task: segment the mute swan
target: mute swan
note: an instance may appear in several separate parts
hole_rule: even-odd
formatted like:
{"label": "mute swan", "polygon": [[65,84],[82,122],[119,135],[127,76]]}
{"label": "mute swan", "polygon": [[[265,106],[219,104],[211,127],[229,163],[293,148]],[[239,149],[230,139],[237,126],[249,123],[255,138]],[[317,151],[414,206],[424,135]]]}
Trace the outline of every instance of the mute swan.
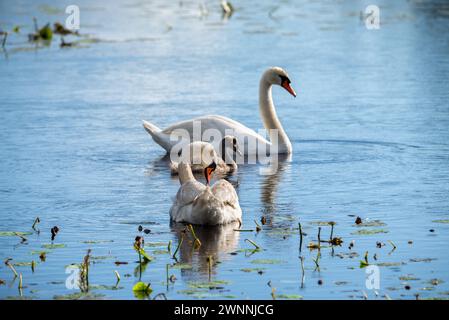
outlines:
{"label": "mute swan", "polygon": [[173,221],[180,222],[203,225],[217,225],[226,224],[237,221],[241,224],[242,211],[240,207],[238,197],[234,188],[228,181],[221,179],[215,183],[211,188],[210,183],[210,179],[214,170],[216,169],[216,165],[213,161],[204,171],[206,181],[206,185],[199,182],[194,178],[189,164],[182,161],[179,165],[179,178],[181,185],[170,211],[170,216]]}
{"label": "mute swan", "polygon": [[[291,82],[286,71],[278,67],[271,67],[264,72],[261,78],[259,86],[259,110],[265,127],[268,131],[272,143],[251,129],[238,122],[224,116],[210,115],[197,118],[176,123],[163,130],[147,121],[143,121],[143,125],[146,131],[152,136],[153,140],[169,152],[173,146],[177,144],[177,140],[171,141],[170,135],[180,129],[189,133],[191,141],[194,136],[194,123],[199,123],[201,126],[201,136],[207,129],[214,129],[219,131],[222,137],[226,135],[234,135],[237,139],[240,145],[244,146],[244,154],[257,154],[259,148],[270,153],[279,154],[285,153],[290,154],[292,151],[292,145],[277,116],[272,98],[272,85],[280,85],[292,95],[296,98],[296,94],[290,85]],[[255,143],[247,143],[252,140]],[[269,129],[277,129],[277,136],[275,130]]]}
{"label": "mute swan", "polygon": [[220,153],[217,153],[214,147],[211,143],[200,141],[196,141],[184,146],[184,148],[180,150],[180,157],[179,162],[171,162],[170,166],[172,174],[177,174],[179,163],[183,161],[190,164],[192,172],[203,172],[206,167],[212,162],[215,162],[217,166],[214,172],[221,174],[231,173],[237,170],[237,165],[233,158],[233,151],[241,155],[238,145],[237,139],[235,137],[227,135],[220,141]]}

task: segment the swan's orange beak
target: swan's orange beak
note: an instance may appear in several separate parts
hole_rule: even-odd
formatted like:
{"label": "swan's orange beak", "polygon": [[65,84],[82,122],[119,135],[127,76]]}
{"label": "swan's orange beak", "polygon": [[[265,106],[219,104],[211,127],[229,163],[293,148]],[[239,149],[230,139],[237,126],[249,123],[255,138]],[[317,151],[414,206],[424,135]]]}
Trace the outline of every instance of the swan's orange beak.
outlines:
{"label": "swan's orange beak", "polygon": [[206,180],[206,185],[208,185],[210,184],[210,180],[214,171],[215,171],[216,167],[216,166],[215,162],[213,162],[207,167],[206,167],[204,171]]}
{"label": "swan's orange beak", "polygon": [[292,87],[291,87],[289,82],[288,80],[284,80],[281,85],[284,89],[288,91],[292,96],[296,97],[296,94]]}

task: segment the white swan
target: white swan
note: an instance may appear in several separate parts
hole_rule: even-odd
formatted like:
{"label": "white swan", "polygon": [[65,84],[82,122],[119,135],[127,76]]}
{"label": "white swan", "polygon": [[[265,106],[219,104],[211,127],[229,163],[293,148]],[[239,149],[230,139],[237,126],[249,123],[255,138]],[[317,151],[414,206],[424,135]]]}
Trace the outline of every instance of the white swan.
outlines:
{"label": "white swan", "polygon": [[181,185],[170,211],[170,216],[173,221],[201,225],[217,225],[226,224],[237,221],[241,223],[242,211],[240,207],[238,197],[234,188],[229,182],[223,179],[219,180],[211,187],[209,183],[212,173],[217,168],[214,162],[207,167],[204,171],[206,179],[206,185],[199,182],[194,178],[189,164],[182,161],[179,165],[179,178]]}
{"label": "white swan", "polygon": [[238,166],[234,159],[234,152],[241,155],[236,137],[226,135],[219,144],[218,153],[212,144],[208,142],[199,141],[195,141],[183,147],[178,155],[179,157],[179,161],[171,161],[170,166],[172,175],[178,174],[178,167],[180,162],[185,162],[190,164],[192,172],[203,172],[206,167],[214,161],[216,165],[215,173],[222,174],[232,173],[237,170]]}
{"label": "white swan", "polygon": [[[292,145],[277,116],[272,98],[272,85],[280,85],[296,98],[296,94],[290,85],[291,82],[286,71],[278,67],[272,67],[265,71],[260,81],[259,88],[259,103],[260,113],[265,127],[268,131],[272,143],[251,129],[238,122],[223,116],[210,115],[184,121],[174,124],[163,130],[147,121],[143,121],[143,125],[146,131],[151,135],[155,142],[162,146],[168,153],[180,140],[171,141],[170,136],[173,133],[180,132],[179,129],[188,133],[192,142],[194,135],[194,123],[200,123],[201,127],[201,137],[207,129],[214,129],[219,131],[222,137],[226,135],[232,135],[236,137],[239,143],[244,149],[244,154],[257,154],[259,148],[270,153],[292,153]],[[256,143],[247,143],[251,141]]]}

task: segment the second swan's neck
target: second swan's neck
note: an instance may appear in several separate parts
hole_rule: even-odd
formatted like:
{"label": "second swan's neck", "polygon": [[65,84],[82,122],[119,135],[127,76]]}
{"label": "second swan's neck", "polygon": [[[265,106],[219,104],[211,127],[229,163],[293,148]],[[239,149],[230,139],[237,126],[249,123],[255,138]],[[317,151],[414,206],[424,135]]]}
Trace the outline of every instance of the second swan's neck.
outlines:
{"label": "second swan's neck", "polygon": [[[292,145],[277,116],[272,97],[272,85],[262,77],[259,88],[259,105],[261,117],[266,130],[268,131],[270,138],[271,145],[271,149],[277,149],[277,153],[291,153],[292,149]],[[272,129],[277,129],[277,135],[275,130],[273,131]]]}

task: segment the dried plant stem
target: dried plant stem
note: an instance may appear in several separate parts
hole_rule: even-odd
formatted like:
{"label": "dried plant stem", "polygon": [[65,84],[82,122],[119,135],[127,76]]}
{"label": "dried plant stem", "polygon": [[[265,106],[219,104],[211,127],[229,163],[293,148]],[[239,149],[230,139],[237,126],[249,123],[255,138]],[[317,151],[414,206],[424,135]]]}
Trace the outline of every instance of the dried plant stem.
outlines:
{"label": "dried plant stem", "polygon": [[300,245],[299,249],[301,253],[302,250],[303,236],[303,235],[301,223],[298,223],[299,229],[300,241]]}

